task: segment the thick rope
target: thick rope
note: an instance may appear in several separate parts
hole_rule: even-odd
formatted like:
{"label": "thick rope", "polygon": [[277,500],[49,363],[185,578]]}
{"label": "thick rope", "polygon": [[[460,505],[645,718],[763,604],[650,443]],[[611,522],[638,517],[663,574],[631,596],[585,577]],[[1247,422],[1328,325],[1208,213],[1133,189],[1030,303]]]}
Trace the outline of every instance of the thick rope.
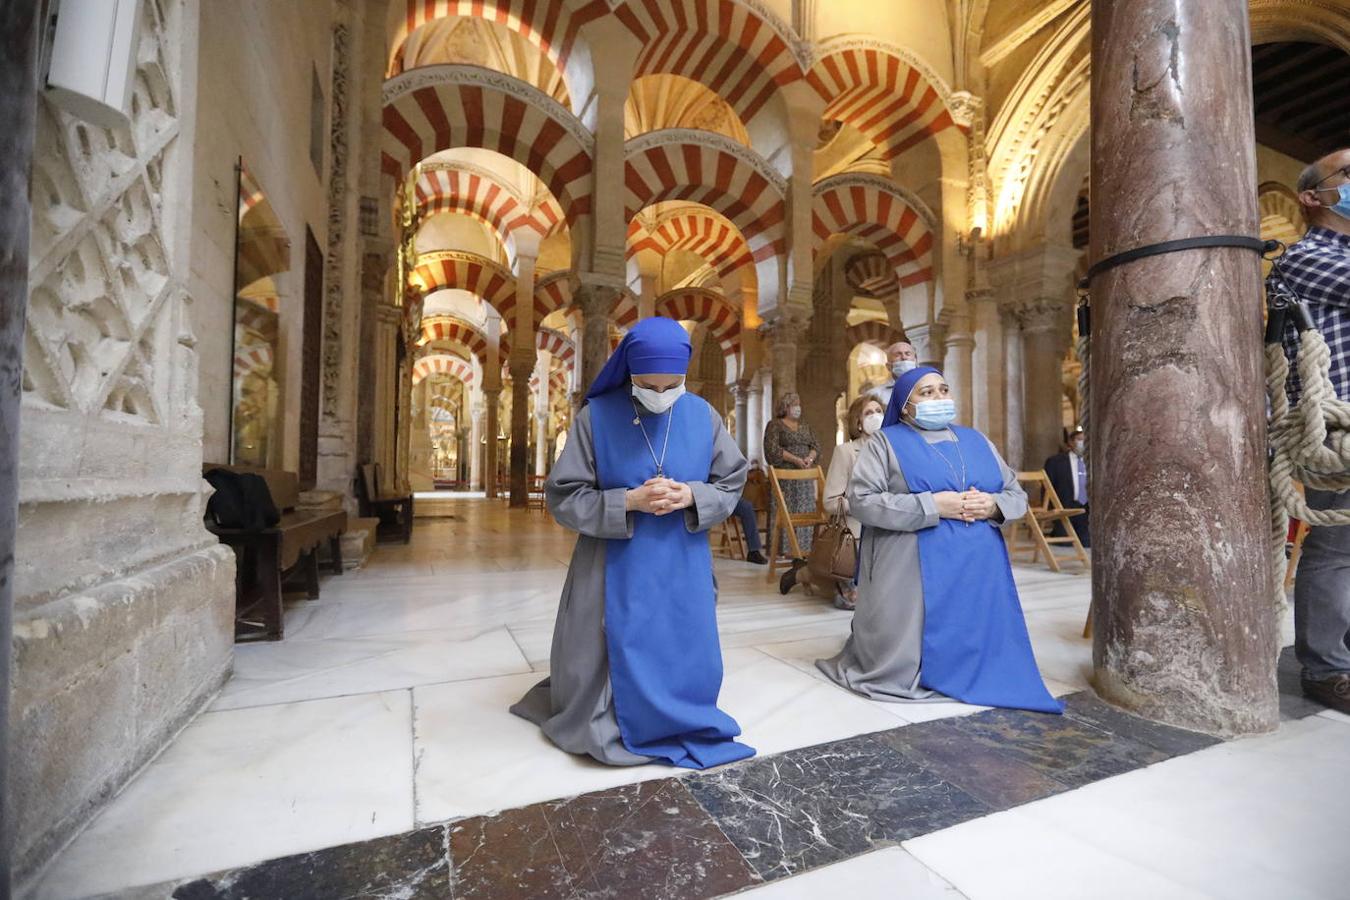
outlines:
{"label": "thick rope", "polygon": [[1321,333],[1315,328],[1301,333],[1296,363],[1303,392],[1298,403],[1290,408],[1285,390],[1290,369],[1281,344],[1266,345],[1266,389],[1270,407],[1269,440],[1272,453],[1270,466],[1273,585],[1277,606],[1283,607],[1286,602],[1284,589],[1287,567],[1285,552],[1290,515],[1314,526],[1350,526],[1350,510],[1312,510],[1295,487],[1295,481],[1313,489],[1338,492],[1350,490],[1350,403],[1337,399],[1329,378],[1331,353]]}

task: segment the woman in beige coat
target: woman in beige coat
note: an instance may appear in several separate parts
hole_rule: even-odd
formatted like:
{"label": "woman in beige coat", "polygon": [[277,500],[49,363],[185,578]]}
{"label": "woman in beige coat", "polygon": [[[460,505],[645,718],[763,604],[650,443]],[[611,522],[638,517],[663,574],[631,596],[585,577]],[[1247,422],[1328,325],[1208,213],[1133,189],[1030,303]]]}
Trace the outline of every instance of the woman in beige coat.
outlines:
{"label": "woman in beige coat", "polygon": [[[860,449],[866,441],[880,429],[884,411],[879,400],[869,393],[856,398],[846,413],[846,424],[849,440],[837,446],[832,457],[824,488],[826,511],[832,515],[841,514],[845,516],[847,525],[856,540],[861,537],[861,523],[850,515],[846,493]],[[856,584],[850,582],[839,583],[834,605],[842,609],[853,609],[856,601]]]}

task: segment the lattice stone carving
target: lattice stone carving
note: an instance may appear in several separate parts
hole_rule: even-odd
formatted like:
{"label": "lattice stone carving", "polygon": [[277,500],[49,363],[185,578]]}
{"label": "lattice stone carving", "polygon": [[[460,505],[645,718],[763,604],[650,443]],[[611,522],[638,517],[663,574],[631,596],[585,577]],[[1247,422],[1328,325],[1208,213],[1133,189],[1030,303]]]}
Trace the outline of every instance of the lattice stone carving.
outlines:
{"label": "lattice stone carving", "polygon": [[25,401],[153,424],[163,422],[170,409],[192,402],[192,397],[170,395],[174,362],[195,364],[185,318],[180,312],[186,298],[173,284],[162,222],[164,154],[179,131],[174,90],[164,49],[180,36],[181,0],[149,0],[142,15],[136,74],[129,124],[113,129],[101,129],[41,101],[35,150],[29,316],[23,385]]}

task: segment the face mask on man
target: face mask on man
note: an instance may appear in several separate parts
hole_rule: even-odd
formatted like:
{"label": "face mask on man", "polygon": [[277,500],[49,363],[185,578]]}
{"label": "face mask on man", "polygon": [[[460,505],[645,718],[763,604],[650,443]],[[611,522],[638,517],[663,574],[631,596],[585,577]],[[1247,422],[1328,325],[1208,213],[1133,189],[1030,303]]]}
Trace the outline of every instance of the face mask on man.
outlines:
{"label": "face mask on man", "polygon": [[[1337,203],[1324,207],[1345,219],[1350,219],[1350,181],[1335,188],[1338,192],[1339,197]],[[1333,190],[1329,188],[1325,190]]]}
{"label": "face mask on man", "polygon": [[1086,444],[1084,440],[1080,438],[1073,441],[1071,446],[1075,454],[1081,457],[1085,454]]}
{"label": "face mask on man", "polygon": [[865,435],[873,435],[881,429],[884,418],[883,414],[878,412],[874,412],[864,415],[862,422],[862,429]]}
{"label": "face mask on man", "polygon": [[891,365],[891,369],[893,376],[897,379],[913,369],[917,368],[917,362],[910,360],[899,360]]}
{"label": "face mask on man", "polygon": [[651,412],[657,414],[663,413],[670,409],[685,392],[685,387],[683,383],[663,391],[658,391],[633,384],[632,389],[632,394],[635,399]]}
{"label": "face mask on man", "polygon": [[951,399],[921,401],[915,404],[914,420],[919,427],[925,430],[939,430],[947,427],[955,419],[956,413],[955,402]]}

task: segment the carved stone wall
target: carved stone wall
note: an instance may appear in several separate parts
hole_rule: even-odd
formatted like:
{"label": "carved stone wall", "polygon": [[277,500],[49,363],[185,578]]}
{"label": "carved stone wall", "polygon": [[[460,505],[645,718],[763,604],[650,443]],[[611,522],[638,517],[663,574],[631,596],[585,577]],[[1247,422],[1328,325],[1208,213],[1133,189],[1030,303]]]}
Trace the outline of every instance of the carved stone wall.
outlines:
{"label": "carved stone wall", "polygon": [[20,878],[34,870],[192,716],[229,673],[234,557],[202,528],[202,418],[196,395],[197,354],[186,275],[191,213],[197,31],[197,0],[149,0],[144,4],[129,125],[109,130],[80,122],[40,99],[33,176],[33,217],[20,457],[20,520],[17,542],[11,794]]}

